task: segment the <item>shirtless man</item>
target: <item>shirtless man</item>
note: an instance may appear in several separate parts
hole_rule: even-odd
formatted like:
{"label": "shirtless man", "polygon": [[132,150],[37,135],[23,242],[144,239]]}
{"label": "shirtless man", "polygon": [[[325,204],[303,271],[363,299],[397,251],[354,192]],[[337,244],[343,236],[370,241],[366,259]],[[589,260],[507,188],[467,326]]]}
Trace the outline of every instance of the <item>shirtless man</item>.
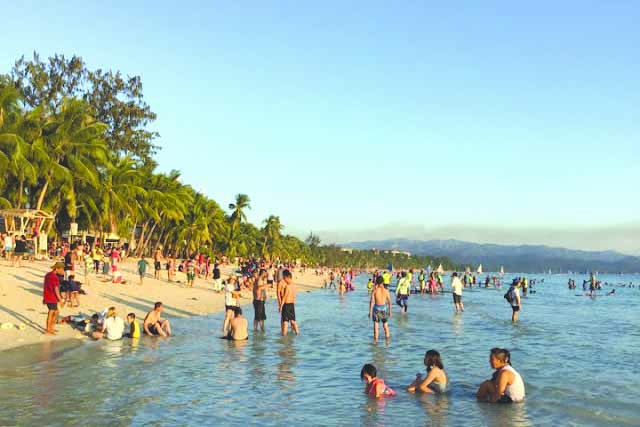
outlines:
{"label": "shirtless man", "polygon": [[282,304],[282,301],[287,283],[284,279],[283,277],[282,279],[278,281],[276,289],[276,294],[279,311],[280,312]]}
{"label": "shirtless man", "polygon": [[261,331],[265,332],[264,323],[266,319],[265,303],[267,296],[266,289],[267,285],[266,281],[267,273],[265,270],[261,270],[260,275],[253,283],[253,304],[255,313],[253,327],[256,332],[260,326]]}
{"label": "shirtless man", "polygon": [[160,279],[162,253],[160,249],[157,249],[154,254],[153,256],[154,262],[154,278],[156,279]]}
{"label": "shirtless man", "polygon": [[291,271],[287,270],[284,270],[283,275],[283,282],[285,282],[283,295],[279,305],[279,310],[281,313],[281,330],[282,336],[287,336],[287,322],[291,324],[291,328],[297,336],[300,332],[296,323],[295,310],[296,289],[292,279]]}
{"label": "shirtless man", "polygon": [[248,323],[247,319],[242,316],[242,310],[239,306],[235,312],[235,317],[231,322],[229,332],[225,339],[240,341],[248,339]]}
{"label": "shirtless man", "polygon": [[376,284],[370,298],[369,315],[373,322],[373,328],[374,340],[377,342],[379,333],[379,321],[383,324],[386,339],[390,339],[390,332],[388,322],[392,315],[391,311],[392,305],[389,291],[385,286],[384,279],[381,275],[376,278]]}
{"label": "shirtless man", "polygon": [[172,334],[169,320],[163,319],[161,317],[161,313],[163,310],[163,306],[162,302],[156,302],[154,305],[154,309],[147,314],[144,320],[143,328],[146,334],[152,336],[157,335],[165,337],[167,336],[171,336]]}

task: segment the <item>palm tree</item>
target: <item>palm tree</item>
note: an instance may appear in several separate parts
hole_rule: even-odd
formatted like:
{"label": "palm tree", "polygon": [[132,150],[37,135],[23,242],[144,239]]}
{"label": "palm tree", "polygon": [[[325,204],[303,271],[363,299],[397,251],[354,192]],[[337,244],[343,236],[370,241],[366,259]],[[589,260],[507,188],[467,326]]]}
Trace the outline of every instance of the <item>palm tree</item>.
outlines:
{"label": "palm tree", "polygon": [[236,249],[234,246],[234,238],[242,222],[247,220],[245,210],[250,208],[250,198],[245,194],[237,194],[236,196],[235,203],[231,203],[228,207],[232,212],[229,218],[230,222],[230,227],[228,243],[229,252],[229,256],[232,257],[235,255]]}
{"label": "palm tree", "polygon": [[266,257],[268,255],[270,259],[273,257],[276,247],[276,246],[280,239],[283,226],[280,221],[279,216],[271,215],[264,221],[265,226],[262,231],[264,238],[262,249],[262,255]]}

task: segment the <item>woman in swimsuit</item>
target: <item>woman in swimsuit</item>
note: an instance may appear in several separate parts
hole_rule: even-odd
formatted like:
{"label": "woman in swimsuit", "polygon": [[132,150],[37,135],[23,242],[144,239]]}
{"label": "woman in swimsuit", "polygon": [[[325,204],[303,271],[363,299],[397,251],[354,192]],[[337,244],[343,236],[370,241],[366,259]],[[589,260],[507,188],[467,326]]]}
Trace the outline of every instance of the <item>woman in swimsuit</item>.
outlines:
{"label": "woman in swimsuit", "polygon": [[431,393],[443,393],[447,391],[448,382],[448,378],[444,369],[441,357],[438,351],[434,350],[430,350],[426,352],[424,359],[424,364],[427,369],[427,374],[426,378],[423,378],[421,373],[416,374],[416,378],[407,388],[408,391],[412,393],[418,392]]}

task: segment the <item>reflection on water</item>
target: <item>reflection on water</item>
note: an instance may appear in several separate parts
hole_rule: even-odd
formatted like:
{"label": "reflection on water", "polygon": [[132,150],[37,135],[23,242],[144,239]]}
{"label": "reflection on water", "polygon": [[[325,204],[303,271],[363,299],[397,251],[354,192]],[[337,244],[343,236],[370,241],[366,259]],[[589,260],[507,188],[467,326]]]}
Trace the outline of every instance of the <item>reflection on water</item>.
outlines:
{"label": "reflection on water", "polygon": [[[52,342],[0,356],[0,383],[4,391],[0,425],[167,425],[334,425],[338,426],[455,425],[525,426],[536,425],[639,425],[638,407],[640,375],[635,367],[640,348],[639,292],[635,289],[619,289],[617,297],[577,298],[566,287],[566,276],[548,277],[525,302],[519,323],[513,325],[501,291],[478,289],[464,291],[465,313],[454,314],[450,294],[412,296],[407,316],[395,309],[391,324],[391,341],[372,342],[371,322],[366,317],[369,299],[363,281],[358,281],[358,291],[339,297],[333,289],[301,294],[297,309],[302,335],[280,337],[277,310],[273,301],[268,303],[267,333],[252,335],[249,341],[236,342],[219,339],[210,333],[221,325],[221,316],[174,320],[176,336],[168,339],[143,338],[135,340],[89,342],[79,348]],[[513,364],[523,375],[527,389],[526,403],[516,405],[491,405],[474,401],[478,384],[491,375],[487,352],[494,346],[511,348]],[[451,384],[450,391],[443,396],[409,394],[403,390],[419,370],[424,373],[423,352],[432,348],[441,351]],[[366,397],[359,375],[363,363],[374,363],[385,382],[399,393],[393,398],[377,400]]]}

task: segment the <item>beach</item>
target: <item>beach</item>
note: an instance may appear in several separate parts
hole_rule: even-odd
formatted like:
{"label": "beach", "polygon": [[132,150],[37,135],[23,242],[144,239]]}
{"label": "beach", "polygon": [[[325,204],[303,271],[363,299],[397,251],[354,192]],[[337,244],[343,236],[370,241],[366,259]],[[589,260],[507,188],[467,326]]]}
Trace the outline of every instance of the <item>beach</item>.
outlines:
{"label": "beach", "polygon": [[[156,301],[162,301],[165,309],[163,316],[170,319],[205,315],[224,311],[224,294],[213,291],[211,276],[208,280],[197,279],[193,288],[187,288],[185,274],[177,271],[175,281],[171,283],[167,281],[166,270],[161,270],[161,280],[154,279],[152,269],[148,270],[143,285],[139,285],[139,279],[136,268],[136,260],[130,259],[118,265],[128,284],[112,284],[110,278],[106,282],[99,279],[103,276],[90,275],[90,284],[82,286],[88,295],[80,295],[80,308],[65,307],[60,310],[60,317],[82,314],[89,316],[112,306],[116,307],[119,316],[126,317],[127,313],[134,312],[141,323]],[[51,261],[37,261],[25,264],[21,267],[11,267],[4,259],[0,264],[0,325],[9,323],[13,326],[6,329],[0,328],[0,351],[46,342],[79,339],[89,339],[79,331],[66,324],[57,324],[57,336],[44,336],[44,326],[48,308],[42,304],[43,279],[52,263]],[[297,268],[294,272],[294,279],[302,291],[322,287],[324,283],[324,276],[315,276],[315,270],[299,271]],[[241,305],[251,304],[252,298],[251,292],[244,290],[241,295]],[[222,278],[226,277],[238,270],[233,266],[221,267]],[[85,278],[79,274],[77,278],[81,281]]]}

